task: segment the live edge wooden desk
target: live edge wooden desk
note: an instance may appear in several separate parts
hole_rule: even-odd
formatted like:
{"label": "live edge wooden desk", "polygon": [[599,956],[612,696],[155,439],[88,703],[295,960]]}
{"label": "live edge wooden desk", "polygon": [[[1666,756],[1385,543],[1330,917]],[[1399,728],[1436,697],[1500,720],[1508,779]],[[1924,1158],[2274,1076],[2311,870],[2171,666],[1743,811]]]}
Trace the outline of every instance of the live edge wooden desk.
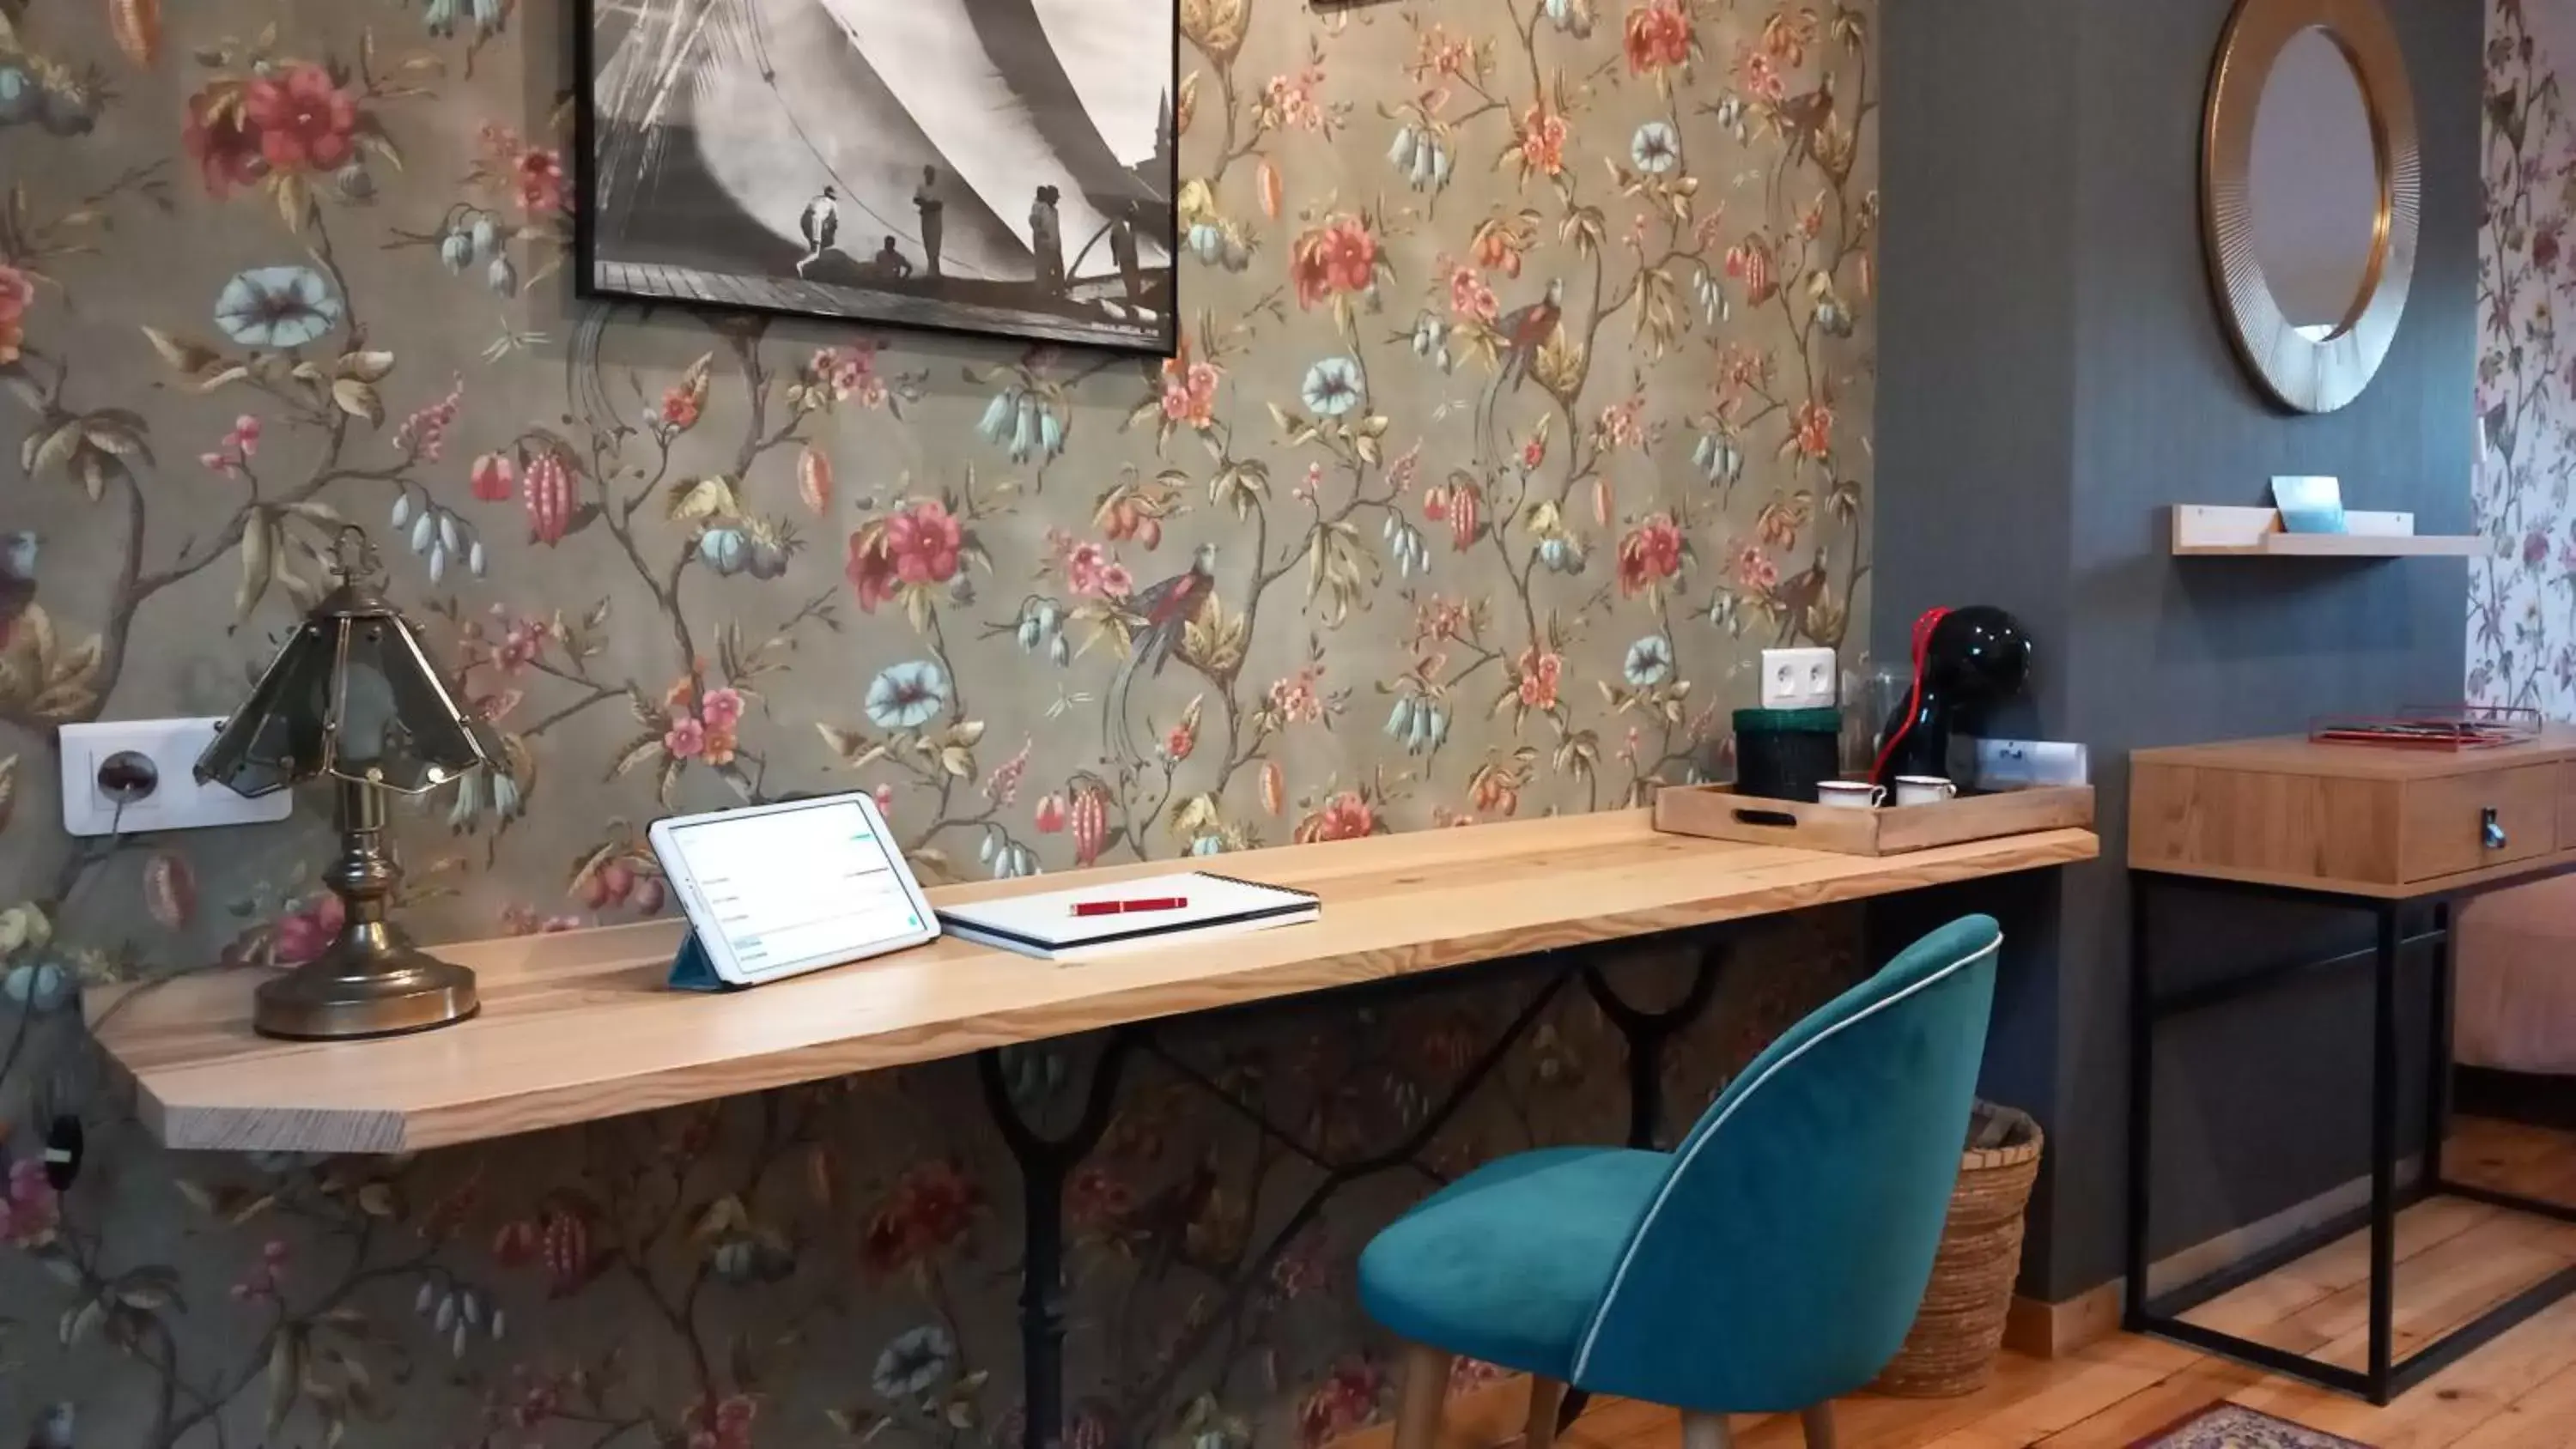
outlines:
{"label": "live edge wooden desk", "polygon": [[[1324,908],[1319,923],[1060,966],[949,939],[908,952],[728,996],[670,992],[661,983],[682,932],[674,921],[440,947],[479,974],[484,1010],[475,1020],[432,1033],[369,1042],[320,1044],[264,1041],[249,1030],[252,976],[233,971],[187,977],[158,987],[92,993],[85,1006],[104,1049],[136,1078],[144,1123],[171,1147],[203,1149],[391,1153],[490,1138],[910,1063],[978,1053],[988,1104],[1022,1171],[1027,1240],[1021,1320],[1030,1445],[1052,1444],[1061,1426],[1061,1186],[1106,1124],[1122,1052],[1140,1022],[1511,957],[1555,952],[1579,971],[1581,946],[2091,859],[2099,849],[2091,831],[2061,829],[1877,859],[1658,834],[1643,809],[1238,853],[1223,860],[1228,874],[1318,892]],[[1012,1108],[995,1048],[1111,1028],[1081,1125],[1060,1138],[1043,1137]],[[1655,1049],[1708,997],[1706,974],[1682,1008],[1648,1015],[1626,1006],[1586,975],[1631,1046],[1632,1139],[1652,1139]],[[1168,862],[931,891],[937,905],[1169,871]],[[1569,973],[1561,972],[1512,1029],[1524,1028]]]}
{"label": "live edge wooden desk", "polygon": [[[2573,1222],[2576,1208],[2450,1181],[2441,1172],[2451,1060],[2451,927],[2455,905],[2470,895],[2576,870],[2576,731],[2553,728],[2529,743],[2457,752],[2267,739],[2141,751],[2133,754],[2129,829],[2132,929],[2127,1325],[2382,1403],[2576,1289],[2576,1267],[2558,1273],[2399,1361],[2393,1361],[2394,1238],[2397,1212],[2431,1195],[2457,1196]],[[2191,988],[2159,992],[2151,966],[2151,897],[2210,891],[2356,907],[2375,920],[2371,1203],[2200,1281],[2148,1298],[2156,1027],[2348,961],[2286,961]],[[2370,1235],[2369,1352],[2359,1371],[2184,1321],[2181,1314],[2367,1224]],[[2405,948],[2434,947],[2422,1171],[2400,1189],[2397,971]],[[2430,912],[2429,930],[2405,935],[2408,912]]]}

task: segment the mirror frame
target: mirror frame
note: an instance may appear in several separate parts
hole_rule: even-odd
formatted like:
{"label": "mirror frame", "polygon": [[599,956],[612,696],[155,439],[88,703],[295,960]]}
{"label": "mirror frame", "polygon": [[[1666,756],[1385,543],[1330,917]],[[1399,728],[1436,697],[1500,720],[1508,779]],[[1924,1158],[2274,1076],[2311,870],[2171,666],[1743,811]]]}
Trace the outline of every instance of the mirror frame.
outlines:
{"label": "mirror frame", "polygon": [[[2402,48],[2378,0],[2241,0],[2222,40],[2208,97],[2203,136],[2202,201],[2205,246],[2213,283],[2243,362],[2275,400],[2293,410],[2315,413],[2337,410],[2360,396],[2383,363],[2398,328],[2415,270],[2421,210],[2421,158],[2414,101]],[[2361,89],[2378,164],[2379,195],[2370,260],[2353,303],[2335,332],[2320,342],[2302,336],[2281,310],[2254,252],[2251,159],[2257,115],[2266,84],[2288,42],[2314,28],[2343,51]]]}

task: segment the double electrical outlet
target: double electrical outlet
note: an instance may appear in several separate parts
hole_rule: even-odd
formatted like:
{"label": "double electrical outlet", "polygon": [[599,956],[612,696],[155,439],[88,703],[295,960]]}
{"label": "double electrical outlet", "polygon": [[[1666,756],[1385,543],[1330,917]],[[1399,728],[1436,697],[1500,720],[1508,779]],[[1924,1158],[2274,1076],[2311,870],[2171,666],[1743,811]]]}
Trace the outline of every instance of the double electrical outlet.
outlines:
{"label": "double electrical outlet", "polygon": [[83,837],[272,822],[288,819],[293,807],[292,792],[282,790],[256,799],[240,796],[222,784],[198,784],[191,770],[224,721],[216,717],[68,724],[60,729],[60,777],[65,831]]}
{"label": "double electrical outlet", "polygon": [[1765,709],[1809,709],[1834,707],[1838,701],[1838,663],[1835,651],[1826,647],[1764,649],[1762,653],[1761,703]]}

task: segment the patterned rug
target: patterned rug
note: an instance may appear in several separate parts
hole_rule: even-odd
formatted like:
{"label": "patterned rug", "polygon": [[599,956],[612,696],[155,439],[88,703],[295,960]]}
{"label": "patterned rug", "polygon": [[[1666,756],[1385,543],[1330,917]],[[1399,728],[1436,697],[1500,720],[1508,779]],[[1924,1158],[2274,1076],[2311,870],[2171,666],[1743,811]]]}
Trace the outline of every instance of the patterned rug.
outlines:
{"label": "patterned rug", "polygon": [[2318,1431],[2240,1406],[2221,1402],[2199,1411],[2176,1425],[2136,1441],[2130,1449],[2372,1449],[2355,1441]]}

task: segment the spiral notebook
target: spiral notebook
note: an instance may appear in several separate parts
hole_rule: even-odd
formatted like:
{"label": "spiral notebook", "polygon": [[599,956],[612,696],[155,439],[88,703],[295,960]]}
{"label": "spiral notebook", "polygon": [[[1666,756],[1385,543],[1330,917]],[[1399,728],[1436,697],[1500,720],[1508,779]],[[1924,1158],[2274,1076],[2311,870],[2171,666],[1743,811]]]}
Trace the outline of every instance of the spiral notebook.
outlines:
{"label": "spiral notebook", "polygon": [[[1315,894],[1200,871],[1148,877],[937,909],[943,930],[962,938],[1043,959],[1068,962],[1316,921],[1320,916],[1320,900]],[[1186,902],[1178,907],[1077,915],[1077,906],[1172,900]]]}

